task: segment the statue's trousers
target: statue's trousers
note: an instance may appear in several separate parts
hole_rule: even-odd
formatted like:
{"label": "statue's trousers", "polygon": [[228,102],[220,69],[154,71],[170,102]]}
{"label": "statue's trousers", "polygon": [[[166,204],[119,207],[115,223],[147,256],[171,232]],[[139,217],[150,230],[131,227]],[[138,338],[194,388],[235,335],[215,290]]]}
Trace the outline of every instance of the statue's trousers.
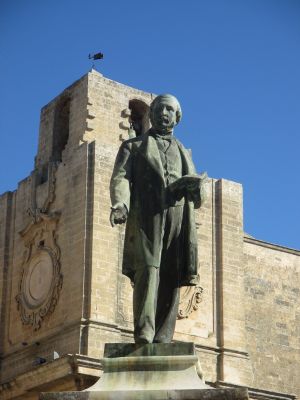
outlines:
{"label": "statue's trousers", "polygon": [[171,207],[165,210],[163,243],[161,259],[161,263],[158,268],[152,266],[142,265],[137,268],[134,279],[133,309],[134,315],[134,334],[136,343],[170,342],[173,336],[176,320],[178,310],[181,263],[181,251],[183,208],[181,205],[176,207]]}

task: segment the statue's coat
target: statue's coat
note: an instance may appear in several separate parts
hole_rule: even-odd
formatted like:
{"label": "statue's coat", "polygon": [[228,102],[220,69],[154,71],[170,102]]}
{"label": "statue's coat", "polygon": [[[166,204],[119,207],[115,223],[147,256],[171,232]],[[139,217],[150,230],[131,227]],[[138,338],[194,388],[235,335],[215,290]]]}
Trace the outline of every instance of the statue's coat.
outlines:
{"label": "statue's coat", "polygon": [[[110,186],[112,206],[125,205],[129,212],[127,222],[124,245],[123,266],[122,272],[133,281],[136,269],[141,267],[152,266],[159,268],[163,242],[165,210],[170,205],[166,205],[166,187],[163,168],[155,138],[150,134],[151,130],[140,136],[123,142],[117,156]],[[194,217],[194,203],[184,198],[184,213],[180,241],[180,246],[182,246],[180,279],[179,286],[187,285],[197,276],[197,238]],[[189,153],[178,140],[174,138],[180,151],[182,162],[182,175],[195,174],[195,168]]]}

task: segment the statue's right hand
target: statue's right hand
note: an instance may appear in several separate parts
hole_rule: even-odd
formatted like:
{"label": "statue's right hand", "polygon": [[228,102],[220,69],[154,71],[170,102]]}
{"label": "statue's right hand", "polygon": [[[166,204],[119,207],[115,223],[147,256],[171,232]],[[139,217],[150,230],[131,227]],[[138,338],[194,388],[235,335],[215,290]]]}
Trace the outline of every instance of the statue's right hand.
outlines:
{"label": "statue's right hand", "polygon": [[124,206],[119,206],[116,208],[111,208],[110,221],[112,227],[114,227],[116,223],[117,224],[122,224],[126,222],[128,213],[127,208],[123,205]]}

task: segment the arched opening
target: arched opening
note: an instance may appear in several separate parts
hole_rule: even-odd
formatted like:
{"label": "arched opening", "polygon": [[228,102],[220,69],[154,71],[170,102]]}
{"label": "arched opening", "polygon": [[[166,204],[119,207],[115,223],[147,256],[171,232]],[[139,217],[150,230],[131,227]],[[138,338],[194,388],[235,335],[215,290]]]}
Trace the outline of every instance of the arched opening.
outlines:
{"label": "arched opening", "polygon": [[69,135],[69,130],[70,108],[70,98],[62,98],[56,106],[54,116],[53,135],[52,150],[51,161],[55,161],[60,162],[62,161],[62,153],[66,146],[68,141]]}
{"label": "arched opening", "polygon": [[150,128],[149,115],[149,107],[146,103],[142,101],[137,99],[134,99],[129,101],[129,108],[131,111],[131,115],[129,119],[130,123],[131,123],[132,127],[136,134],[136,136],[138,136],[144,133]]}

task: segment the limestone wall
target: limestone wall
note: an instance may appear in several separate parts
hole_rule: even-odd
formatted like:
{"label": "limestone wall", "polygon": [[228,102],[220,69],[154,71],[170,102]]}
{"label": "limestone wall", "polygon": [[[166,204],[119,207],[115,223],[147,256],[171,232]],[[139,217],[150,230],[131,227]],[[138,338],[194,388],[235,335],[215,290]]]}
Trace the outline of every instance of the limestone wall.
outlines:
{"label": "limestone wall", "polygon": [[250,239],[246,239],[244,246],[246,271],[244,279],[245,287],[246,330],[247,338],[247,345],[254,371],[254,386],[262,388],[282,392],[300,394],[300,341],[300,302],[299,298],[300,286],[300,252],[291,250]]}

